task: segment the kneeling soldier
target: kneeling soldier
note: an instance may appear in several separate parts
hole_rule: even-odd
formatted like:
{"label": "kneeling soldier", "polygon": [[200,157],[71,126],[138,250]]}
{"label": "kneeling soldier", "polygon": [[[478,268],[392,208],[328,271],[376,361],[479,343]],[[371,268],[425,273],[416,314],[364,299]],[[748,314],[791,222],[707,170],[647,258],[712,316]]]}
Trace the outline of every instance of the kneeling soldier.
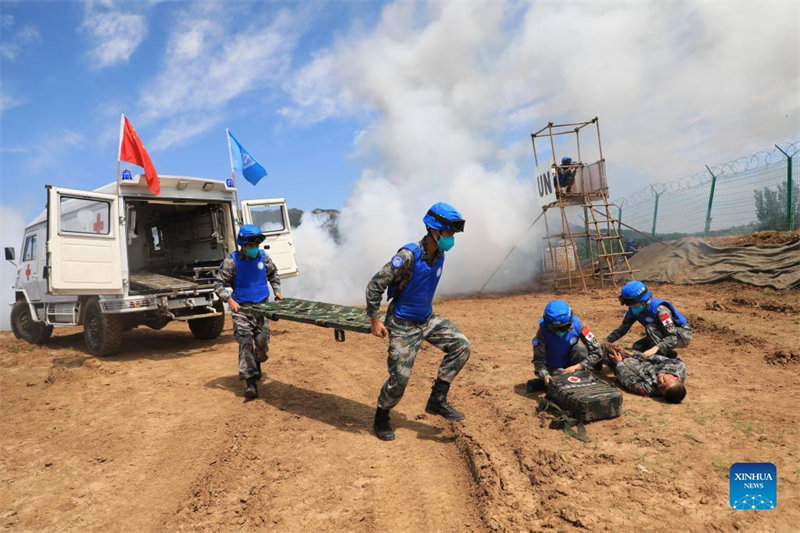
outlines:
{"label": "kneeling soldier", "polygon": [[641,323],[645,327],[646,336],[636,341],[632,346],[633,350],[641,352],[644,358],[656,354],[674,358],[679,356],[675,348],[687,347],[692,340],[692,331],[686,319],[670,302],[653,297],[645,285],[639,281],[631,281],[623,286],[619,299],[621,304],[629,307],[623,318],[622,324],[616,329],[610,333],[603,344],[604,351],[609,352],[615,351],[614,342],[624,336],[635,322]]}
{"label": "kneeling soldier", "polygon": [[[382,387],[378,400],[373,430],[380,440],[393,440],[395,436],[389,420],[389,412],[402,398],[423,339],[445,352],[425,411],[453,420],[464,420],[464,415],[447,402],[448,388],[470,357],[470,344],[462,332],[451,322],[433,313],[432,300],[442,272],[446,253],[454,244],[454,234],[464,230],[464,220],[458,211],[448,204],[440,202],[432,206],[423,219],[427,232],[421,241],[403,246],[397,253],[369,282],[366,289],[367,314],[371,317],[372,334],[381,337],[389,336],[388,361],[389,378]],[[382,296],[388,287],[390,300],[385,324],[377,317]]]}
{"label": "kneeling soldier", "polygon": [[[546,389],[550,381],[550,375],[557,372],[568,373],[602,364],[602,353],[600,345],[589,328],[582,323],[564,300],[552,300],[545,308],[536,336],[532,339],[534,371],[537,377],[527,382],[527,393]],[[579,338],[583,344],[578,343]]]}
{"label": "kneeling soldier", "polygon": [[234,329],[234,337],[239,345],[238,360],[239,378],[247,381],[245,395],[249,400],[258,397],[257,382],[262,376],[261,363],[268,359],[269,331],[268,319],[264,316],[258,317],[240,311],[250,305],[267,301],[270,293],[268,285],[272,285],[276,300],[282,299],[281,287],[275,264],[258,245],[266,238],[257,225],[248,224],[241,227],[238,233],[236,242],[241,248],[225,258],[218,271],[214,286],[217,296],[229,305]]}

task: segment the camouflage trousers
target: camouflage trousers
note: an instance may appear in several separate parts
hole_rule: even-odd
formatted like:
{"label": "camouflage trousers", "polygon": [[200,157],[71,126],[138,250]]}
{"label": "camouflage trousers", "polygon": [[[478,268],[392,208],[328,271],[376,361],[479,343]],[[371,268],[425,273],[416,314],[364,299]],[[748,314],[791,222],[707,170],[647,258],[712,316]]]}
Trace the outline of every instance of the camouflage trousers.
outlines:
{"label": "camouflage trousers", "polygon": [[378,400],[378,407],[382,409],[391,409],[401,400],[409,380],[415,360],[423,339],[446,353],[438,370],[438,379],[451,383],[466,363],[470,355],[470,344],[464,334],[450,321],[433,314],[426,322],[419,324],[396,318],[391,314],[387,316],[386,325],[389,332],[389,342],[387,363],[389,378],[382,387]]}
{"label": "camouflage trousers", "polygon": [[253,376],[261,378],[260,364],[268,359],[269,342],[270,336],[268,319],[263,316],[256,316],[245,313],[235,313],[231,313],[234,330],[234,337],[239,344],[238,361],[239,379],[248,379]]}
{"label": "camouflage trousers", "polygon": [[[646,332],[646,336],[641,338],[632,344],[632,349],[636,351],[643,352],[651,348],[661,342],[665,336],[663,332],[657,325],[649,325],[645,327]],[[678,340],[677,348],[684,348],[688,346],[692,339],[693,332],[689,327],[676,326],[676,333]],[[674,349],[669,349],[667,353],[659,354],[669,357],[677,357],[677,351]]]}

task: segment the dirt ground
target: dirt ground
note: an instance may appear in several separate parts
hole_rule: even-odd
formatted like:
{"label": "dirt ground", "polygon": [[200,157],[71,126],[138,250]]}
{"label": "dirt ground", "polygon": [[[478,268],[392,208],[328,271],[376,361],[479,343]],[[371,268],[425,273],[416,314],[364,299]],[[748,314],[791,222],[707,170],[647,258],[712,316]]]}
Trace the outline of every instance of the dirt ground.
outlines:
{"label": "dirt ground", "polygon": [[[0,489],[0,528],[13,531],[454,531],[796,531],[800,522],[800,416],[796,405],[800,392],[800,294],[729,283],[691,287],[652,285],[657,296],[670,299],[689,316],[696,337],[683,356],[689,368],[687,399],[679,406],[625,393],[622,417],[586,425],[591,442],[582,443],[546,426],[535,413],[536,398],[524,393],[524,382],[532,376],[530,337],[551,292],[447,300],[434,304],[438,313],[455,321],[472,341],[472,357],[452,388],[451,401],[468,415],[462,424],[424,414],[424,406],[442,354],[428,345],[421,351],[406,395],[393,414],[398,440],[379,442],[370,432],[377,393],[386,376],[386,340],[348,332],[346,343],[334,343],[332,330],[283,321],[272,323],[271,355],[260,399],[245,403],[236,371],[236,349],[229,323],[217,342],[194,340],[184,325],[172,324],[160,332],[138,329],[128,333],[122,354],[102,360],[86,354],[79,329],[58,330],[49,346],[31,346],[6,333],[0,334]],[[728,469],[733,462],[774,462],[778,473],[778,506],[772,511],[732,511],[728,503]],[[568,299],[581,319],[603,336],[618,325],[623,309],[616,303],[616,290],[608,288],[589,295],[558,295]],[[638,339],[638,324],[624,341]]]}

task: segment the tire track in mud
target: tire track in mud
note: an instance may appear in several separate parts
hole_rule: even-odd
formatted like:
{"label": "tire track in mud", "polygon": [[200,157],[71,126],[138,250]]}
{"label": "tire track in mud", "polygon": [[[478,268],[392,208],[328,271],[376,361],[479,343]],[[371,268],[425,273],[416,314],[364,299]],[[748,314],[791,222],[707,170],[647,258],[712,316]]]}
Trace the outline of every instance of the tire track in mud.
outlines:
{"label": "tire track in mud", "polygon": [[[219,386],[232,392],[230,415],[220,433],[226,439],[177,504],[174,513],[163,517],[161,529],[183,531],[229,530],[328,531],[479,531],[485,529],[475,510],[472,485],[455,441],[456,437],[445,421],[420,413],[428,395],[427,383],[411,385],[400,407],[391,413],[398,440],[388,443],[379,441],[371,434],[374,394],[379,388],[383,369],[373,361],[343,369],[340,360],[359,351],[338,345],[326,346],[328,353],[313,365],[292,354],[295,343],[307,345],[310,341],[297,334],[280,337],[285,355],[270,359],[270,378],[263,380],[260,399],[242,403],[241,384],[234,376],[218,380]],[[370,340],[366,337],[350,341],[357,345]]]}
{"label": "tire track in mud", "polygon": [[[558,453],[538,447],[532,450],[524,450],[520,445],[524,442],[509,425],[507,419],[505,423],[478,427],[468,424],[454,427],[461,454],[476,486],[478,508],[485,526],[492,531],[538,530],[543,527],[556,528],[566,526],[585,527],[575,509],[561,505],[553,505],[551,501],[566,497],[569,493],[559,487],[558,478],[574,476],[575,471]],[[494,417],[500,417],[500,411],[493,407],[488,407]]]}

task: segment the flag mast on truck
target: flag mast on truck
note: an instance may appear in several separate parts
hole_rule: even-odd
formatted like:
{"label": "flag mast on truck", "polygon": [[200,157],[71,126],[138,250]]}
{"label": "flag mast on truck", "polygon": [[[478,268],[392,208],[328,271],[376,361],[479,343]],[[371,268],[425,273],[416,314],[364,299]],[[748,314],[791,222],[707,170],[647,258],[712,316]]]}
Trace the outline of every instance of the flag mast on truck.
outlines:
{"label": "flag mast on truck", "polygon": [[119,177],[120,161],[124,161],[144,168],[147,185],[150,191],[157,195],[160,194],[160,186],[157,173],[151,159],[138,135],[123,113],[121,116],[120,133],[120,139],[117,164],[116,189],[117,196],[119,196],[119,190],[120,184]]}
{"label": "flag mast on truck", "polygon": [[231,136],[230,132],[228,128],[226,128],[226,135],[229,152],[229,157],[231,168],[231,172],[233,184],[233,192],[235,200],[235,204],[237,211],[237,218],[238,224],[242,224],[243,220],[242,213],[238,196],[238,189],[236,183],[236,176],[235,169],[233,161],[231,145]]}

